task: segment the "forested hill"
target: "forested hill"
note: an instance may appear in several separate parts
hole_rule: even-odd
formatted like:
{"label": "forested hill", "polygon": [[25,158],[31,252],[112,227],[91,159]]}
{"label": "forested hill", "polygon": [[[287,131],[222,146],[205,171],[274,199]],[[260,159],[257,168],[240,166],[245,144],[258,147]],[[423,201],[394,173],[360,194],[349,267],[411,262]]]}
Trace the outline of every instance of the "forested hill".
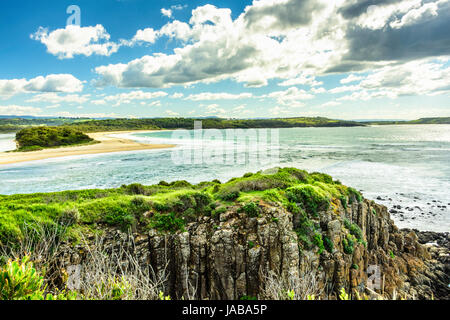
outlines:
{"label": "forested hill", "polygon": [[81,119],[75,118],[41,118],[19,117],[21,116],[13,117],[0,117],[0,132],[4,133],[13,132],[17,132],[21,130],[29,127],[38,126],[59,126],[68,124],[73,123],[79,121],[86,121],[89,119],[83,118],[85,119],[79,118]]}
{"label": "forested hill", "polygon": [[404,124],[450,124],[450,117],[434,117],[432,118],[421,118],[417,120],[405,121],[372,121],[362,122],[365,124],[387,125]]}
{"label": "forested hill", "polygon": [[165,118],[143,119],[121,119],[99,120],[92,120],[70,124],[69,126],[74,127],[84,132],[134,130],[169,129],[193,129],[195,120],[202,121],[202,127],[206,129],[257,128],[281,128],[304,127],[342,127],[363,126],[363,124],[351,121],[335,120],[317,117],[315,118],[290,118],[266,119],[244,120],[212,118],[203,119],[181,118]]}

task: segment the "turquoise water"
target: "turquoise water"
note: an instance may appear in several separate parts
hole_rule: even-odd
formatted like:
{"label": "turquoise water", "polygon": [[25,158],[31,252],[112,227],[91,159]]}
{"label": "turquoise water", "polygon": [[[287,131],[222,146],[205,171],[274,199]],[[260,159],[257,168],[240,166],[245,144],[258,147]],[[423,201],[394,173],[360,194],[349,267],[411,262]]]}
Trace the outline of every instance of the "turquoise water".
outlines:
{"label": "turquoise water", "polygon": [[[386,205],[390,208],[401,206],[392,217],[400,227],[410,227],[425,230],[450,231],[450,125],[415,125],[411,126],[380,126],[349,128],[296,128],[279,130],[279,159],[272,159],[262,164],[257,161],[248,161],[243,164],[205,163],[198,164],[174,163],[174,152],[189,154],[205,150],[212,153],[218,150],[238,149],[238,154],[249,154],[249,160],[256,151],[239,142],[228,140],[203,141],[203,150],[199,145],[199,141],[174,139],[173,132],[162,132],[121,135],[146,143],[173,143],[178,145],[175,149],[155,150],[71,157],[20,164],[0,166],[0,194],[30,193],[92,188],[109,188],[136,182],[147,184],[184,179],[194,183],[215,179],[225,180],[252,171],[256,171],[276,166],[290,166],[329,173],[335,178],[362,191],[365,197]],[[259,145],[258,151],[276,148],[269,142],[265,145]],[[254,147],[257,141],[251,141],[250,147]],[[224,137],[226,132],[220,132]]]}

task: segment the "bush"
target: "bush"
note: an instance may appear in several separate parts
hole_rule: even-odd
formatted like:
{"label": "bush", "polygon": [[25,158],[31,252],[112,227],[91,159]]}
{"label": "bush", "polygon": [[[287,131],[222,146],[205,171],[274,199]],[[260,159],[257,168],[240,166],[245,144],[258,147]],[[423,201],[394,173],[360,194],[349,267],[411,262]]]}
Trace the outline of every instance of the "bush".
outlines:
{"label": "bush", "polygon": [[324,246],[327,251],[331,253],[334,251],[334,245],[332,241],[326,236],[323,237]]}
{"label": "bush", "polygon": [[363,239],[363,235],[361,230],[357,224],[352,224],[349,229],[350,233],[355,236],[357,240],[361,242]]}
{"label": "bush", "polygon": [[319,233],[315,233],[317,234],[314,234],[312,241],[313,244],[317,246],[319,250],[318,249],[318,254],[321,254],[324,250],[324,245],[322,237],[323,236]]}
{"label": "bush", "polygon": [[146,189],[146,187],[141,184],[140,184],[137,183],[126,186],[124,186],[125,190],[130,194],[135,195],[147,195],[149,194]]}
{"label": "bush", "polygon": [[246,204],[240,209],[244,212],[250,217],[257,217],[260,215],[261,211],[261,210],[256,203],[252,202]]}
{"label": "bush", "polygon": [[349,202],[351,205],[354,201],[355,200],[360,203],[361,202],[363,201],[363,198],[360,192],[359,192],[355,189],[350,187],[348,188],[349,198]]}
{"label": "bush", "polygon": [[181,230],[182,232],[184,229],[185,224],[184,220],[176,217],[175,213],[170,213],[168,214],[155,214],[149,226],[150,228],[155,229],[162,232],[167,232],[174,233]]}
{"label": "bush", "polygon": [[9,260],[5,266],[0,269],[0,294],[1,300],[42,300],[44,297],[44,288],[43,290],[44,279],[36,270],[33,265],[29,260],[29,257],[25,257],[21,260],[14,260],[16,261]]}
{"label": "bush", "polygon": [[314,216],[318,215],[319,210],[327,210],[330,204],[330,199],[320,191],[318,187],[308,185],[304,186],[301,186],[289,188],[286,193],[287,197],[289,201],[302,204],[306,212]]}
{"label": "bush", "polygon": [[35,127],[23,129],[16,134],[16,140],[19,146],[19,150],[31,150],[34,148],[43,148],[72,145],[76,144],[89,143],[93,141],[90,137],[78,130],[66,127],[48,127],[43,126],[39,127]]}
{"label": "bush", "polygon": [[59,224],[63,225],[64,226],[70,226],[74,225],[78,223],[80,219],[80,214],[77,208],[73,208],[71,209],[67,209],[62,212],[59,218]]}
{"label": "bush", "polygon": [[220,195],[219,194],[219,198],[225,201],[235,201],[240,196],[240,192],[236,191],[231,191],[233,192],[227,192]]}
{"label": "bush", "polygon": [[114,226],[118,226],[123,231],[128,231],[136,222],[135,216],[127,211],[125,208],[119,207],[115,207],[117,208],[112,208],[110,212],[105,216],[105,221],[109,224]]}
{"label": "bush", "polygon": [[354,250],[354,240],[351,235],[347,235],[347,237],[342,240],[343,247],[346,254],[353,254]]}

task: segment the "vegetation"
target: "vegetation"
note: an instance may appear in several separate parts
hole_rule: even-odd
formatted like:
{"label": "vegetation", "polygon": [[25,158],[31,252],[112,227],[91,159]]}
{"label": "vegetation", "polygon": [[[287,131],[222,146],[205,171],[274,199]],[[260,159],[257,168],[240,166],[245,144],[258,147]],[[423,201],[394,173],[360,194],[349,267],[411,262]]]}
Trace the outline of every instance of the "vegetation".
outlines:
{"label": "vegetation", "polygon": [[0,133],[18,132],[19,131],[26,128],[38,126],[59,126],[77,122],[80,121],[85,121],[88,119],[66,118],[38,118],[16,117],[7,117],[1,118],[0,116]]}
{"label": "vegetation", "polygon": [[83,118],[41,118],[19,117],[7,117],[5,118],[0,118],[0,133],[17,132],[23,129],[38,126],[67,126],[85,132],[121,131],[132,130],[147,130],[170,129],[193,129],[195,120],[201,120],[205,129],[262,128],[281,128],[304,127],[340,127],[374,125],[419,124],[450,124],[450,117],[422,118],[417,120],[407,121],[373,121],[359,122],[329,119],[321,117],[305,117],[285,118],[263,119],[232,119],[210,118],[197,119],[187,118],[164,118],[142,119],[111,119],[99,120]]}
{"label": "vegetation", "polygon": [[70,124],[70,126],[78,129],[84,132],[132,130],[172,129],[194,129],[194,120],[202,121],[202,125],[204,129],[229,129],[266,128],[281,128],[304,127],[329,127],[352,126],[363,126],[363,124],[351,121],[335,120],[319,117],[313,118],[300,117],[296,118],[257,119],[253,120],[210,118],[197,119],[187,118],[164,118],[142,119],[121,119],[99,120],[92,120]]}
{"label": "vegetation", "polygon": [[[318,253],[334,251],[333,242],[323,234],[318,219],[318,213],[323,210],[330,210],[342,199],[349,199],[362,197],[358,192],[343,185],[326,174],[312,173],[292,168],[284,168],[250,174],[222,183],[218,181],[200,183],[196,185],[183,181],[147,186],[139,184],[125,185],[116,189],[68,191],[56,193],[0,196],[0,244],[16,243],[26,236],[27,228],[32,228],[38,224],[55,233],[58,237],[77,242],[86,234],[95,234],[101,232],[103,226],[111,226],[125,231],[129,230],[146,232],[151,229],[161,233],[173,233],[185,231],[191,222],[195,222],[202,216],[210,217],[218,222],[221,215],[230,210],[240,212],[250,219],[259,217],[264,218],[263,211],[264,203],[275,203],[293,215],[294,227],[297,234],[300,248],[307,250],[317,248]],[[345,252],[352,253],[355,242],[363,242],[362,232],[356,224],[346,222],[349,236],[343,242]],[[268,216],[268,221],[278,224],[278,217]]]}
{"label": "vegetation", "polygon": [[450,124],[450,117],[436,117],[432,118],[423,118],[415,120],[407,121],[374,121],[362,122],[365,124],[386,125],[391,125],[412,124]]}
{"label": "vegetation", "polygon": [[18,144],[18,151],[27,151],[38,150],[43,148],[47,148],[73,145],[91,143],[95,141],[80,131],[71,128],[63,127],[34,127],[21,130],[16,135],[16,140]]}
{"label": "vegetation", "polygon": [[46,287],[44,284],[44,277],[35,269],[33,264],[30,260],[29,256],[24,256],[22,259],[10,260],[4,266],[0,266],[0,300],[75,300],[77,297],[77,293],[73,292],[64,292],[54,295],[46,292]]}

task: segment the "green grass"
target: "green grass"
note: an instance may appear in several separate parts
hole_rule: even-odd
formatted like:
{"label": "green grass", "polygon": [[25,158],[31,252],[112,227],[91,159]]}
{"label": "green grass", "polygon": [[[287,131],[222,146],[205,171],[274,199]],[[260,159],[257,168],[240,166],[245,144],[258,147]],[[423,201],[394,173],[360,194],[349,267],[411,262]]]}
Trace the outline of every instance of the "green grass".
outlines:
{"label": "green grass", "polygon": [[[43,224],[56,229],[62,223],[68,226],[67,233],[72,237],[88,232],[98,232],[103,225],[115,227],[125,231],[129,229],[145,231],[151,229],[171,233],[181,231],[190,223],[196,221],[199,217],[206,216],[216,219],[231,208],[245,213],[249,218],[262,216],[263,212],[261,203],[273,203],[283,207],[301,222],[296,226],[299,237],[306,247],[316,245],[320,250],[331,249],[326,238],[315,236],[321,232],[313,221],[321,210],[330,210],[330,204],[334,199],[357,198],[354,189],[348,188],[324,174],[312,173],[292,168],[285,168],[250,174],[222,183],[215,181],[193,185],[185,181],[146,186],[139,184],[125,185],[117,189],[68,191],[53,193],[41,193],[22,195],[0,196],[0,243],[17,242],[23,235],[23,225]],[[350,224],[347,228],[360,240],[360,230]]]}

